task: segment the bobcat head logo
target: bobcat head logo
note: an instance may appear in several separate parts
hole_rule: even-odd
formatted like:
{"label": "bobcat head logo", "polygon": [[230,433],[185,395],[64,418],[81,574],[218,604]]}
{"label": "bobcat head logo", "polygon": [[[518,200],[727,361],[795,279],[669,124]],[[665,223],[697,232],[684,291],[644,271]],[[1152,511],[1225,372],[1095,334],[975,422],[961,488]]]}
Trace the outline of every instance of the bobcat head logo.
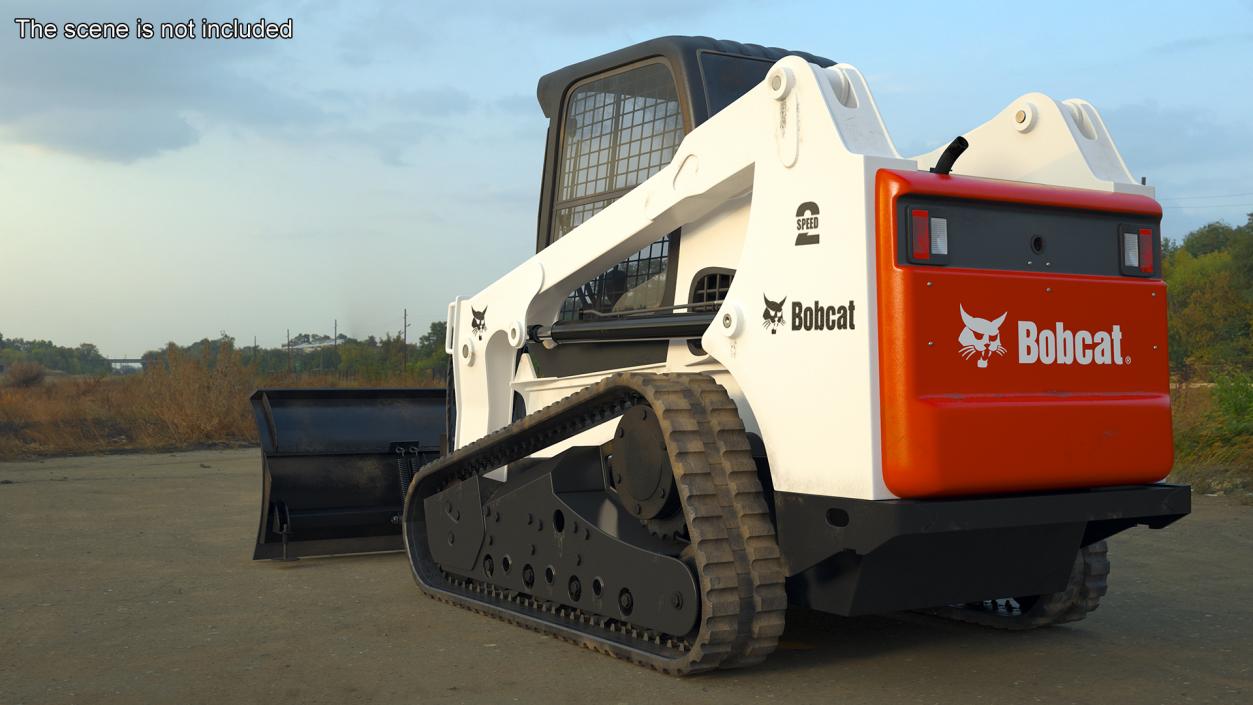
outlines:
{"label": "bobcat head logo", "polygon": [[959,303],[960,314],[965,325],[958,338],[960,346],[959,353],[967,361],[977,356],[977,367],[986,368],[991,354],[1006,355],[1006,350],[1000,341],[999,329],[1007,316],[1007,312],[1001,314],[998,318],[991,320],[970,316]]}
{"label": "bobcat head logo", "polygon": [[765,305],[763,312],[763,320],[762,327],[770,329],[771,334],[776,334],[779,326],[784,322],[783,307],[786,301],[786,297],[777,302],[772,301],[763,294]]}
{"label": "bobcat head logo", "polygon": [[482,336],[486,329],[485,316],[487,310],[487,306],[481,311],[476,310],[471,307],[473,318],[471,325],[472,329],[480,341],[482,340]]}

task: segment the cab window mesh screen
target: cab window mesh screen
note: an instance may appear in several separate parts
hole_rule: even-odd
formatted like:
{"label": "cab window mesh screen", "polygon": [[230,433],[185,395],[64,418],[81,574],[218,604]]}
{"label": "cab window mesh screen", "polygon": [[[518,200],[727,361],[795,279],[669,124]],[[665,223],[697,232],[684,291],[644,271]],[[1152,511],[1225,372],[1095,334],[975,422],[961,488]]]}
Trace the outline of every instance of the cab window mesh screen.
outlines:
{"label": "cab window mesh screen", "polygon": [[655,242],[578,288],[565,299],[560,315],[560,320],[576,320],[593,317],[597,314],[609,314],[662,306],[666,283],[665,276],[669,254],[669,237]]}
{"label": "cab window mesh screen", "polygon": [[563,209],[566,226],[566,231],[571,230],[577,227],[607,206],[612,203],[612,199],[601,199],[568,207]]}
{"label": "cab window mesh screen", "polygon": [[[672,74],[666,66],[655,62],[579,86],[567,100],[551,240],[559,239],[668,164],[684,134],[684,123]],[[664,298],[670,243],[669,235],[641,250],[571,293],[561,310],[562,321],[661,306]]]}

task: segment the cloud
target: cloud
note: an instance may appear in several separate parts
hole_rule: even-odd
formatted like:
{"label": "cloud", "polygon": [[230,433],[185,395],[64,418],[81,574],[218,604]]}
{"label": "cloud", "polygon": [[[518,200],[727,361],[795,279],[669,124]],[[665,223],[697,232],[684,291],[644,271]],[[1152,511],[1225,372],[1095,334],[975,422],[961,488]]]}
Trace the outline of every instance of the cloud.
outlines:
{"label": "cloud", "polygon": [[1137,176],[1146,175],[1165,208],[1163,231],[1167,236],[1178,237],[1208,222],[1222,219],[1241,223],[1248,208],[1229,204],[1240,203],[1240,199],[1197,198],[1248,191],[1244,186],[1253,182],[1253,131],[1237,116],[1231,121],[1223,120],[1227,115],[1196,107],[1169,107],[1150,100],[1101,111],[1102,115],[1132,173]]}
{"label": "cloud", "polygon": [[1253,131],[1244,123],[1227,123],[1217,120],[1212,113],[1198,109],[1166,107],[1151,100],[1102,111],[1102,117],[1107,124],[1121,153],[1132,157],[1131,169],[1138,171],[1181,165],[1193,166],[1209,162],[1229,161],[1253,156]]}
{"label": "cloud", "polygon": [[[259,80],[249,69],[279,50],[274,42],[137,39],[109,40],[17,39],[16,24],[0,42],[0,131],[8,141],[104,160],[130,162],[194,144],[199,140],[198,124],[224,123],[264,130],[325,120],[317,104]],[[36,18],[48,22],[111,20],[133,22],[138,15],[153,23],[200,16],[190,4],[138,2],[121,18],[85,3],[58,4]],[[260,16],[259,7],[235,8],[241,17]]]}
{"label": "cloud", "polygon": [[147,156],[192,145],[199,140],[199,133],[186,119],[178,115],[159,111],[138,111],[109,108],[82,110],[50,110],[22,116],[9,123],[4,130],[12,141],[72,153],[106,161],[129,162]]}
{"label": "cloud", "polygon": [[[442,121],[442,133],[467,128],[453,117],[539,115],[533,96],[504,94],[517,86],[461,88],[462,74],[424,74],[430,66],[445,65],[466,51],[476,52],[469,64],[528,51],[555,38],[570,43],[572,33],[589,42],[713,12],[713,2],[674,3],[669,0],[639,0],[629,11],[595,3],[574,7],[564,0],[542,0],[526,6],[469,0],[440,9],[338,1],[309,3],[281,11],[260,0],[239,0],[228,11],[215,12],[189,0],[134,0],[124,10],[103,10],[87,0],[76,0],[32,9],[40,21],[177,21],[204,16],[212,20],[294,17],[296,37],[291,41],[167,40],[18,40],[16,25],[0,29],[0,140],[104,161],[131,163],[197,144],[205,131],[223,127],[293,143],[333,142],[358,146],[376,153],[387,164],[406,164],[403,152],[414,143],[414,132],[430,133],[433,125]],[[498,41],[479,30],[492,26],[505,27],[518,46],[502,43],[476,48],[478,42]]]}
{"label": "cloud", "polygon": [[516,113],[531,117],[535,117],[540,114],[537,99],[534,93],[516,93],[496,98],[491,104],[492,108],[503,113]]}
{"label": "cloud", "polygon": [[[594,35],[615,32],[699,17],[717,10],[726,11],[728,3],[705,0],[678,2],[671,0],[637,0],[628,7],[615,3],[571,3],[567,0],[537,0],[529,3],[491,3],[485,14],[556,31],[561,34]],[[481,3],[469,3],[468,11],[474,11]]]}
{"label": "cloud", "polygon": [[406,53],[420,53],[428,48],[430,41],[428,30],[432,25],[429,8],[424,7],[415,12],[406,13],[406,9],[391,5],[369,5],[362,3],[355,6],[356,14],[342,17],[335,24],[338,36],[335,42],[341,62],[356,68],[363,68],[378,61],[381,55],[395,51]]}
{"label": "cloud", "polygon": [[[555,34],[591,37],[702,16],[717,11],[726,11],[729,3],[704,0],[677,2],[670,0],[637,0],[628,7],[612,3],[572,3],[567,0],[530,0],[526,2],[502,2],[498,0],[462,0],[444,5],[435,14],[429,5],[416,5],[408,8],[372,3],[363,15],[368,20],[359,27],[367,44],[401,42],[413,49],[421,49],[425,38],[439,38],[442,33],[441,26],[471,20],[483,27],[519,25],[551,31]],[[475,32],[471,39],[492,42],[491,32]]]}
{"label": "cloud", "polygon": [[429,4],[404,4],[362,0],[355,3],[332,3],[320,7],[324,15],[334,18],[335,37],[331,40],[339,60],[347,66],[359,69],[378,64],[397,56],[449,56],[465,52],[492,53],[496,48],[482,43],[502,41],[501,35],[516,31],[566,38],[573,36],[584,39],[607,35],[618,36],[646,28],[697,18],[727,8],[727,1],[697,0],[682,3],[671,0],[636,0],[626,12],[622,6],[609,3],[572,4],[567,0],[531,0],[523,3],[494,0],[464,0],[454,3],[441,3],[436,10]]}
{"label": "cloud", "polygon": [[432,116],[444,116],[462,114],[478,107],[478,102],[467,93],[459,88],[445,87],[441,88],[422,88],[400,91],[389,96],[386,101],[391,107],[407,112],[417,111],[422,114]]}
{"label": "cloud", "polygon": [[384,165],[396,167],[407,167],[414,164],[407,155],[415,146],[432,134],[440,134],[438,125],[419,120],[397,120],[366,127],[351,127],[336,131],[332,134],[328,135],[328,139],[362,145],[373,151]]}
{"label": "cloud", "polygon": [[[1240,33],[1213,35],[1180,39],[1156,45],[1150,49],[1150,53],[1158,54],[1167,53],[1181,53],[1223,46],[1249,44],[1253,44],[1253,33]],[[1253,0],[1249,0],[1250,7],[1253,7]]]}

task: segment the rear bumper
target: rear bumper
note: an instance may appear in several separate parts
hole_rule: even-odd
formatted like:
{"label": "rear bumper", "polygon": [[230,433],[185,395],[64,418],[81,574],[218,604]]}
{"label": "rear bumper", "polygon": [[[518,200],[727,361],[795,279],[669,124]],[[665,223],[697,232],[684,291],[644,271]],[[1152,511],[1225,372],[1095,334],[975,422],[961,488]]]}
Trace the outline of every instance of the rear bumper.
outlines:
{"label": "rear bumper", "polygon": [[1002,597],[1044,594],[1064,587],[1077,549],[1139,524],[1162,529],[1190,512],[1190,487],[1179,485],[1154,484],[1008,496],[927,500],[866,500],[777,492],[775,498],[778,541],[787,566],[789,598],[795,603],[830,612],[849,615],[922,608]]}
{"label": "rear bumper", "polygon": [[[908,401],[893,401],[894,409],[909,409],[909,414],[896,417],[885,433],[883,476],[888,489],[897,497],[922,498],[980,496],[1049,491],[1057,488],[1088,485],[1133,486],[1155,483],[1168,475],[1173,462],[1170,396],[1164,392],[1127,394],[1011,394],[973,395],[957,398],[936,396]],[[1011,463],[1013,472],[1004,470]]]}

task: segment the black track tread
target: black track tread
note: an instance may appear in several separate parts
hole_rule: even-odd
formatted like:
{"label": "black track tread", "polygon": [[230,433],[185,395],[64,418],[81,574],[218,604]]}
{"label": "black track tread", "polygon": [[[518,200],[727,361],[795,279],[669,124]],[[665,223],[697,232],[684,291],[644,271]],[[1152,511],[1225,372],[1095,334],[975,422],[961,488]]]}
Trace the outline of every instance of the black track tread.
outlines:
{"label": "black track tread", "polygon": [[[720,450],[708,430],[711,425],[696,393],[680,378],[688,375],[617,373],[425,466],[412,481],[404,509],[404,538],[414,577],[421,589],[431,597],[674,675],[685,675],[721,667],[736,647],[749,641],[741,634],[741,586],[750,582],[741,574],[750,563],[740,542],[731,540],[720,487],[730,485],[722,467]],[[702,603],[701,616],[695,634],[682,638],[668,637],[579,610],[545,603],[479,583],[449,579],[430,558],[422,515],[424,498],[457,481],[481,474],[617,416],[640,401],[652,407],[665,434],[697,564]]]}
{"label": "black track tread", "polygon": [[1110,566],[1106,541],[1099,541],[1084,547],[1078,551],[1067,588],[1059,592],[1041,596],[1030,608],[1017,614],[1008,614],[993,603],[982,606],[958,606],[933,609],[926,612],[937,616],[999,629],[1021,631],[1082,620],[1099,606],[1100,600],[1107,592],[1107,583]]}
{"label": "black track tread", "polygon": [[774,651],[784,630],[788,600],[785,588],[786,573],[764,492],[760,483],[745,428],[737,407],[725,388],[705,374],[689,374],[682,377],[699,398],[707,413],[709,430],[713,433],[724,472],[713,474],[715,478],[726,477],[727,483],[719,486],[720,496],[730,524],[728,528],[732,541],[741,545],[748,562],[745,575],[748,579],[740,612],[742,625],[740,638],[723,668],[750,666],[761,662]]}

